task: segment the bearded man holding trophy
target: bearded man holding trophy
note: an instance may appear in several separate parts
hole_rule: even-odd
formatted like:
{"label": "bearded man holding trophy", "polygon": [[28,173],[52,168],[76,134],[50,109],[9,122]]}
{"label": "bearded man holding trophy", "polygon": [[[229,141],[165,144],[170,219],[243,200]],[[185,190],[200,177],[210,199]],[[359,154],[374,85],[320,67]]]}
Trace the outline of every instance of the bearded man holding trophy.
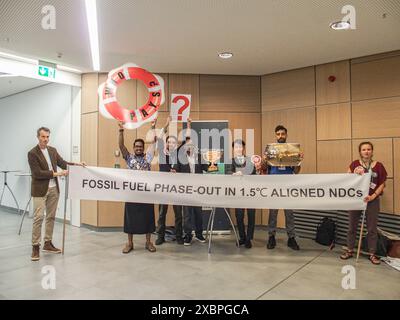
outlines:
{"label": "bearded man holding trophy", "polygon": [[[298,174],[301,169],[301,162],[303,159],[303,154],[300,150],[300,144],[286,143],[287,137],[287,130],[283,125],[278,125],[275,129],[275,134],[277,143],[267,144],[263,160],[267,175],[268,174]],[[295,239],[295,228],[293,210],[284,209],[285,217],[285,225],[288,236],[287,246],[294,250],[299,250],[300,248]],[[276,241],[275,237],[276,233],[278,209],[269,209],[269,219],[268,226],[269,238],[267,244],[267,249],[274,249],[276,245]]]}

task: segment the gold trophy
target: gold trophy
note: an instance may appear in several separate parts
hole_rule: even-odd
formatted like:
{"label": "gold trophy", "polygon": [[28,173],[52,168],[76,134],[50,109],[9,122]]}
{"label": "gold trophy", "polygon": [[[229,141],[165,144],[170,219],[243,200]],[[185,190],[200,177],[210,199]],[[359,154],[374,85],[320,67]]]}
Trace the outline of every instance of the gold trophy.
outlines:
{"label": "gold trophy", "polygon": [[221,150],[215,149],[210,149],[212,150],[208,150],[202,153],[203,159],[210,163],[210,165],[208,168],[208,172],[213,172],[218,171],[218,168],[216,164],[219,159],[221,158],[222,152]]}
{"label": "gold trophy", "polygon": [[114,164],[114,168],[121,168],[120,163],[120,154],[121,156],[120,150],[115,150],[114,153],[115,160]]}
{"label": "gold trophy", "polygon": [[273,166],[300,166],[301,162],[301,158],[300,143],[273,143],[266,146],[265,154],[268,165]]}

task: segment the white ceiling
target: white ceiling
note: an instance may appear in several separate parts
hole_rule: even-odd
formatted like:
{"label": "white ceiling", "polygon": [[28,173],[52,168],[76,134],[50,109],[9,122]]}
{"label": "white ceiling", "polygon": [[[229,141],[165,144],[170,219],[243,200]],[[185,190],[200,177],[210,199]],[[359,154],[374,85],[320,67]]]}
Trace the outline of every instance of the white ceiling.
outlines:
{"label": "white ceiling", "polygon": [[[152,71],[175,73],[242,74],[258,75],[400,49],[400,0],[394,0],[135,0],[97,0],[98,14],[101,70],[107,71],[127,62],[133,62]],[[89,41],[83,0],[0,0],[0,49],[79,68],[85,71],[92,71]],[[342,19],[341,7],[350,4],[356,8],[356,30],[334,31],[328,27],[330,23]],[[56,30],[42,30],[41,25],[41,7],[53,4],[56,10]],[[231,51],[235,56],[229,60],[222,60],[217,57],[219,51]],[[63,53],[62,59],[57,58],[58,51]]]}
{"label": "white ceiling", "polygon": [[21,77],[20,75],[15,77],[0,77],[0,99],[8,96],[28,90],[41,86],[48,84],[49,82],[44,81],[36,79]]}

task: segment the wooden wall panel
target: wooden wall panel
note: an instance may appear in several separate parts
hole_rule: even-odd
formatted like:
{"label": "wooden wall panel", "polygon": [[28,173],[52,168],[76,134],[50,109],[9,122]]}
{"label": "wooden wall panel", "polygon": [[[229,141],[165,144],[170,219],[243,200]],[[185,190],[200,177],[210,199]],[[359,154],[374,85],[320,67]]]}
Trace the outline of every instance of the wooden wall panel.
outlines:
{"label": "wooden wall panel", "polygon": [[315,105],[315,77],[314,66],[305,68],[282,72],[263,76],[262,79],[262,110],[263,112],[282,109],[302,107]]}
{"label": "wooden wall panel", "polygon": [[[119,145],[118,141],[119,137],[119,128],[116,122],[112,120],[101,117],[99,118],[98,151],[98,165],[104,167],[113,167],[118,160],[121,167],[125,169],[126,165],[124,160],[121,153],[119,160],[115,158],[114,153],[117,150],[119,150]],[[133,152],[133,142],[136,137],[136,130],[129,130],[125,129],[124,133],[124,137],[125,145],[129,152]]]}
{"label": "wooden wall panel", "polygon": [[400,56],[397,56],[384,59],[375,60],[363,63],[351,63],[351,75],[352,97],[353,101],[360,100],[379,98],[396,96],[400,96]]}
{"label": "wooden wall panel", "polygon": [[396,214],[400,214],[400,138],[394,138],[393,141],[393,150],[394,160],[393,164],[394,180],[393,188],[394,194],[394,211]]}
{"label": "wooden wall panel", "polygon": [[122,227],[124,220],[124,202],[116,202],[98,201],[98,227]]}
{"label": "wooden wall panel", "polygon": [[307,108],[302,108],[286,110],[279,110],[262,113],[262,149],[265,149],[266,144],[276,142],[275,133],[274,131],[276,126],[280,124],[284,126],[288,129],[288,142],[298,142],[300,144],[305,156],[302,165],[301,173],[316,173],[316,134],[315,111],[315,107],[305,107]]}
{"label": "wooden wall panel", "polygon": [[95,166],[99,165],[98,164],[98,115],[97,111],[93,113],[83,114],[81,117],[81,157],[82,161],[85,161],[88,165]]}
{"label": "wooden wall panel", "polygon": [[395,50],[397,51],[391,51],[377,54],[371,55],[355,58],[350,60],[351,64],[363,63],[378,60],[380,60],[393,57],[400,56],[400,50]]}
{"label": "wooden wall panel", "polygon": [[[393,142],[391,138],[385,138],[383,139],[368,139],[374,146],[374,154],[373,158],[380,162],[384,165],[389,177],[393,178]],[[360,143],[367,140],[361,139],[353,139],[352,144],[352,159],[358,159],[359,157],[358,147]]]}
{"label": "wooden wall panel", "polygon": [[191,94],[191,111],[199,111],[199,102],[200,76],[193,74],[169,74],[169,88],[170,94]]}
{"label": "wooden wall panel", "polygon": [[[229,129],[231,130],[232,138],[243,138],[246,142],[246,150],[248,154],[252,153],[253,145],[254,147],[254,154],[261,154],[261,121],[259,114],[255,113],[237,113],[203,112],[199,112],[199,120],[229,120]],[[251,141],[250,136],[246,136],[246,129],[254,130],[254,145]],[[234,131],[234,129],[237,129],[240,131]],[[231,153],[231,149],[229,152]]]}
{"label": "wooden wall panel", "polygon": [[[119,129],[116,121],[104,118],[105,117],[99,116],[99,124],[98,141],[99,139],[98,148],[98,165],[102,167],[114,167],[115,162],[118,161],[114,156],[114,152],[119,149],[118,141]],[[122,168],[124,160],[123,160],[121,155],[119,159],[119,162]],[[131,146],[126,140],[125,145]],[[131,130],[125,130],[126,133]]]}
{"label": "wooden wall panel", "polygon": [[352,103],[352,134],[353,138],[369,138],[392,137],[396,137],[400,136],[400,97],[396,97],[383,99],[369,100]]}
{"label": "wooden wall panel", "polygon": [[393,179],[387,179],[386,184],[383,195],[382,194],[381,201],[381,212],[388,213],[394,213],[394,184]]}
{"label": "wooden wall panel", "polygon": [[232,76],[210,75],[200,75],[200,112],[237,112],[256,113],[260,112],[260,77],[256,76]]}
{"label": "wooden wall panel", "polygon": [[99,225],[98,224],[98,201],[82,200],[80,202],[80,206],[81,224],[85,224],[95,226]]}
{"label": "wooden wall panel", "polygon": [[138,92],[137,94],[139,84],[137,80],[130,79],[121,83],[122,84],[118,86],[117,91],[117,99],[119,104],[123,107],[130,110],[138,108],[137,107],[137,98]]}
{"label": "wooden wall panel", "polygon": [[[316,101],[317,105],[330,104],[335,103],[346,102],[350,101],[350,73],[349,60],[343,61],[316,66]],[[336,80],[332,82],[327,79],[331,76],[335,76]]]}
{"label": "wooden wall panel", "polygon": [[81,99],[81,113],[83,114],[91,112],[96,112],[98,109],[98,102],[97,89],[99,84],[98,73],[86,73],[88,74],[83,74],[81,78],[82,82]]}
{"label": "wooden wall panel", "polygon": [[317,115],[317,140],[330,140],[347,139],[351,139],[351,107],[350,103],[343,103],[339,104],[334,104],[316,107]]}
{"label": "wooden wall panel", "polygon": [[347,170],[352,160],[352,153],[351,140],[336,140],[331,141],[317,141],[317,173],[343,173],[347,172]]}

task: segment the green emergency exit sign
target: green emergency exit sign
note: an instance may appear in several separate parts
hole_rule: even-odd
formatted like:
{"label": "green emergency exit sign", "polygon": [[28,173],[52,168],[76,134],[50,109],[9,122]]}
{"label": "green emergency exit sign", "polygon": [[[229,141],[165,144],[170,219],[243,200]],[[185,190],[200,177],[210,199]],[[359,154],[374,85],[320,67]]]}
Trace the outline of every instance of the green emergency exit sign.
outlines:
{"label": "green emergency exit sign", "polygon": [[48,66],[38,65],[38,75],[42,77],[54,79],[55,77],[55,68],[50,67]]}

